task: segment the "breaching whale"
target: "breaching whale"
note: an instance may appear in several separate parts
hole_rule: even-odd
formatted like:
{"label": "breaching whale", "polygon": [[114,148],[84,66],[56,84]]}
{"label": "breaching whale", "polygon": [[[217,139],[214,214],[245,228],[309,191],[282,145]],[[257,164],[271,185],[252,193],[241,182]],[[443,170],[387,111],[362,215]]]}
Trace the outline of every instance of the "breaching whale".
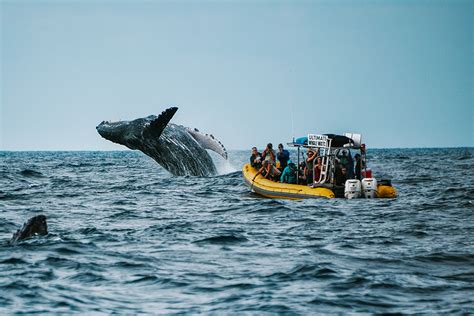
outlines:
{"label": "breaching whale", "polygon": [[20,241],[34,236],[39,235],[43,236],[48,234],[47,226],[46,217],[45,215],[38,215],[31,218],[23,225],[21,229],[17,230],[13,235],[9,243],[11,244],[15,244]]}
{"label": "breaching whale", "polygon": [[215,175],[217,172],[213,161],[206,149],[212,150],[220,155],[226,160],[228,157],[227,152],[223,144],[212,135],[206,134],[197,130],[174,124],[169,122],[179,108],[171,107],[162,112],[159,116],[152,115],[130,121],[124,121],[114,122],[104,121],[96,127],[99,134],[104,138],[108,140],[125,146],[133,150],[139,150],[152,158],[164,168],[174,175],[208,176]]}

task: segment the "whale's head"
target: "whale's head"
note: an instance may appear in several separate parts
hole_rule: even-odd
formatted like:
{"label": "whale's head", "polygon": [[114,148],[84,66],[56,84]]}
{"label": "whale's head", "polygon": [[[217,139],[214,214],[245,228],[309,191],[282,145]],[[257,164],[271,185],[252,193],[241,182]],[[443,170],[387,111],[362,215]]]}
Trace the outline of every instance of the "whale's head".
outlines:
{"label": "whale's head", "polygon": [[115,121],[117,122],[105,121],[101,122],[96,128],[99,134],[104,138],[110,141],[126,146],[131,149],[141,149],[145,140],[157,140],[177,110],[177,107],[171,107],[162,112],[159,116],[151,115],[147,117],[129,121]]}
{"label": "whale's head", "polygon": [[134,128],[134,124],[130,121],[114,121],[116,122],[108,121],[102,121],[96,128],[98,133],[104,138],[115,143],[126,145],[127,139]]}

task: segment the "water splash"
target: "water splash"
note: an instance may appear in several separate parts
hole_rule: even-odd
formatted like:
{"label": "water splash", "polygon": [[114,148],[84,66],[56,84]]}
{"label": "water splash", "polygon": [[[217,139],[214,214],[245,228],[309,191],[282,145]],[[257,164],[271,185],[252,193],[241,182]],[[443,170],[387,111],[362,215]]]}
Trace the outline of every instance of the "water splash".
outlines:
{"label": "water splash", "polygon": [[221,156],[215,153],[208,150],[208,152],[213,160],[214,163],[217,171],[218,175],[224,175],[232,173],[237,171],[241,169],[237,167],[238,163],[234,161],[232,156],[230,155],[228,159],[228,160],[223,159]]}

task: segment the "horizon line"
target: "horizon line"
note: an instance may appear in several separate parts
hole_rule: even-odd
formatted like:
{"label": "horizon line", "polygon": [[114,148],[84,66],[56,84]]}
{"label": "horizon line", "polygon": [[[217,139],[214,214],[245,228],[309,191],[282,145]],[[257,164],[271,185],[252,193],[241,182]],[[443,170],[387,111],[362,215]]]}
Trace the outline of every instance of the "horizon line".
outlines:
{"label": "horizon line", "polygon": [[[134,151],[140,152],[140,150],[125,149],[107,150],[103,150],[85,149],[81,150],[73,149],[60,149],[52,150],[48,149],[42,150],[41,149],[37,150],[28,150],[30,149],[22,150],[24,149],[18,150],[8,150],[0,149],[0,153],[9,152],[126,152],[130,151],[131,152],[136,152]],[[378,150],[385,149],[432,149],[474,149],[474,146],[446,146],[444,147],[374,147],[368,149],[374,149]],[[244,149],[227,149],[230,151],[244,151],[251,150],[252,147]]]}

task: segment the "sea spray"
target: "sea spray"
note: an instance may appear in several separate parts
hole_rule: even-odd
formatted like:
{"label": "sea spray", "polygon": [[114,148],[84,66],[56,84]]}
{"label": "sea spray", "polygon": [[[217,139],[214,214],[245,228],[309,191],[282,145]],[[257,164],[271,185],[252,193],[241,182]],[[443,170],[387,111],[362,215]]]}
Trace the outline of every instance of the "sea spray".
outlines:
{"label": "sea spray", "polygon": [[213,152],[209,151],[208,152],[212,158],[216,167],[218,175],[224,175],[238,171],[240,168],[235,167],[240,163],[234,160],[236,158],[231,155],[229,155],[228,160],[223,159],[221,156]]}

